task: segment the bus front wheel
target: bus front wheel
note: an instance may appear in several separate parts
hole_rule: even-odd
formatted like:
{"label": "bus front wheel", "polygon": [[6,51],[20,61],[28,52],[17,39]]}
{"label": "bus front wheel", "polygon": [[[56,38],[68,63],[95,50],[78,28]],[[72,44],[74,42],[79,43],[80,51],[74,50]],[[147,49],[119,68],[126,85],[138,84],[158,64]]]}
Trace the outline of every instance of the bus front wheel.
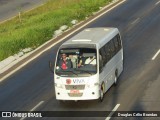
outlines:
{"label": "bus front wheel", "polygon": [[116,68],[115,74],[114,85],[117,85],[117,81],[118,71]]}
{"label": "bus front wheel", "polygon": [[104,89],[105,85],[104,87],[104,81],[101,85],[100,92],[100,101],[102,102],[104,98]]}

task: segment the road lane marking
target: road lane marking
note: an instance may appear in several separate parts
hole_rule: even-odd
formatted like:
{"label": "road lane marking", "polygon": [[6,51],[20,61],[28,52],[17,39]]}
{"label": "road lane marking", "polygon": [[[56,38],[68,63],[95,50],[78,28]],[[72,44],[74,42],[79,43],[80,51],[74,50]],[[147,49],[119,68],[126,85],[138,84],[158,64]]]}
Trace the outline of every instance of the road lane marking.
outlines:
{"label": "road lane marking", "polygon": [[[58,41],[51,45],[47,48],[42,51],[33,57],[29,60],[24,63],[9,73],[0,79],[0,83],[1,82],[8,77],[23,67],[27,64],[32,61],[38,57],[43,53],[50,49],[54,46],[62,41],[76,32],[89,24],[102,16],[113,9],[126,1],[127,0],[123,0],[114,6],[105,11],[89,21],[81,26],[81,27],[78,28],[67,35],[60,39]],[[35,51],[39,49],[45,45],[45,42],[42,46],[38,47]],[[111,3],[109,6],[104,7],[104,9],[108,8],[111,4],[112,5]],[[50,42],[50,41],[54,39],[51,39],[51,40],[46,43],[46,44]],[[102,10],[98,11],[101,12],[101,11]]]}
{"label": "road lane marking", "polygon": [[158,5],[160,2],[159,0],[156,4],[155,2],[155,5]]}
{"label": "road lane marking", "polygon": [[43,101],[42,101],[38,103],[35,107],[30,110],[31,112],[35,110],[41,105],[45,102]]}
{"label": "road lane marking", "polygon": [[120,105],[121,104],[117,104],[109,115],[105,120],[110,120],[115,111],[117,110]]}
{"label": "road lane marking", "polygon": [[[30,112],[33,112],[34,111],[45,102],[43,101],[42,101],[38,103],[35,107],[30,110]],[[23,120],[28,117],[24,117],[19,120]]]}
{"label": "road lane marking", "polygon": [[140,20],[140,18],[135,19],[131,24],[133,24],[131,25],[138,23]]}
{"label": "road lane marking", "polygon": [[153,59],[154,61],[160,52],[160,48],[152,58],[152,61]]}

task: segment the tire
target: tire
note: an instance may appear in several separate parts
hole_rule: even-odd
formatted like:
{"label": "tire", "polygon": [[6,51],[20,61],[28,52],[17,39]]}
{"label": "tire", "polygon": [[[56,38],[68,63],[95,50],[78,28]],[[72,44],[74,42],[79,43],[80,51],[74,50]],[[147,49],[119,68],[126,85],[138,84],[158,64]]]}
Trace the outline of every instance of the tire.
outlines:
{"label": "tire", "polygon": [[117,80],[118,74],[118,70],[116,68],[115,74],[114,85],[117,85]]}
{"label": "tire", "polygon": [[114,84],[115,85],[117,85],[117,77],[115,75]]}
{"label": "tire", "polygon": [[101,102],[102,102],[104,98],[104,90],[105,86],[104,85],[104,81],[101,85],[100,94],[100,99],[99,97],[100,101]]}

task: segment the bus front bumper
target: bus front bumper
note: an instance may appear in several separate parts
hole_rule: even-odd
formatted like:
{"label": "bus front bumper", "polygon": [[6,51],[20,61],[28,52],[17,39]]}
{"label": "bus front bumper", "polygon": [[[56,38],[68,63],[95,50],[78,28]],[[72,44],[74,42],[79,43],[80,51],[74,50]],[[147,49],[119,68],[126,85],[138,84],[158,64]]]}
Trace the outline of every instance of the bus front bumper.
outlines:
{"label": "bus front bumper", "polygon": [[83,90],[79,90],[73,89],[75,90],[71,89],[73,90],[67,90],[62,88],[56,87],[55,88],[56,99],[59,100],[91,100],[98,99],[99,97],[99,88],[98,86],[94,86],[96,87],[86,88]]}

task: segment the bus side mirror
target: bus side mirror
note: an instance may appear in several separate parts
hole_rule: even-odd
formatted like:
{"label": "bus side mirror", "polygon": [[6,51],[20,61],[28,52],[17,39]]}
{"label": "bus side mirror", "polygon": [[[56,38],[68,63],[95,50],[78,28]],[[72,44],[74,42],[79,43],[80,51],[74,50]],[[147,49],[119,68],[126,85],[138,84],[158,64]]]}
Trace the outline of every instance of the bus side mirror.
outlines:
{"label": "bus side mirror", "polygon": [[49,61],[49,67],[50,71],[54,74],[53,65],[51,61]]}

